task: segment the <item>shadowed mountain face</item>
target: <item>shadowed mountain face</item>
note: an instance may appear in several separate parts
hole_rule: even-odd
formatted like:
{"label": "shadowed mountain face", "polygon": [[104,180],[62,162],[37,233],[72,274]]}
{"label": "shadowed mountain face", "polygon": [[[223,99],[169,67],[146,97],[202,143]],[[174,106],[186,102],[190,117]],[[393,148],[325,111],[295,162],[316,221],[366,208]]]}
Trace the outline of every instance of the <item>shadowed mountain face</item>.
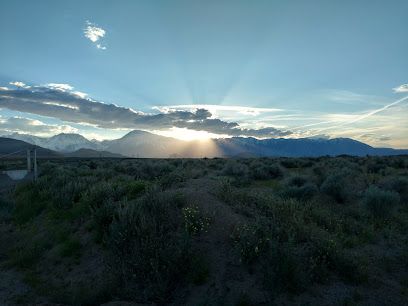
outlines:
{"label": "shadowed mountain face", "polygon": [[218,146],[225,156],[245,155],[256,156],[273,156],[296,157],[314,157],[327,155],[334,156],[345,154],[354,156],[375,155],[386,155],[407,154],[408,150],[398,150],[386,148],[374,148],[361,142],[347,138],[325,139],[311,139],[307,138],[299,139],[270,139],[260,140],[252,138],[238,138],[220,139],[216,140]]}
{"label": "shadowed mountain face", "polygon": [[249,157],[266,156],[301,157],[312,157],[328,155],[333,156],[345,154],[357,156],[372,155],[385,155],[408,154],[408,150],[399,150],[387,148],[375,148],[363,143],[349,138],[321,139],[304,138],[300,139],[262,139],[238,137],[189,141],[184,141],[173,138],[161,136],[143,131],[135,130],[116,140],[90,141],[78,134],[61,134],[48,138],[43,138],[27,135],[13,134],[8,137],[23,139],[30,143],[38,145],[43,144],[44,147],[61,152],[72,152],[82,149],[98,150],[90,155],[98,156],[97,151],[106,151],[104,155],[109,155],[108,152],[130,157],[164,158],[171,157],[222,157],[245,156]]}
{"label": "shadowed mountain face", "polygon": [[27,149],[37,149],[37,157],[56,157],[61,155],[57,152],[34,145],[30,144],[26,142],[14,139],[0,137],[0,157],[8,154],[12,154],[11,157],[22,156],[26,156]]}
{"label": "shadowed mountain face", "polygon": [[108,141],[102,141],[102,148],[107,151],[133,157],[168,157],[173,154],[177,154],[180,149],[185,145],[184,142],[176,139],[161,136],[142,131],[132,131],[119,139]]}
{"label": "shadowed mountain face", "polygon": [[5,156],[3,157],[17,158],[25,158],[28,149],[36,149],[37,153],[37,157],[42,158],[68,157],[83,158],[117,158],[124,157],[122,155],[104,151],[99,151],[91,149],[80,149],[73,152],[67,153],[58,152],[51,150],[19,140],[8,138],[4,138],[0,137],[0,157]]}
{"label": "shadowed mountain face", "polygon": [[120,139],[102,142],[101,147],[107,151],[133,157],[149,157],[156,158],[179,157],[208,157],[223,156],[222,152],[218,151],[214,140],[198,141],[184,141],[177,139],[158,135],[142,131],[131,131]]}

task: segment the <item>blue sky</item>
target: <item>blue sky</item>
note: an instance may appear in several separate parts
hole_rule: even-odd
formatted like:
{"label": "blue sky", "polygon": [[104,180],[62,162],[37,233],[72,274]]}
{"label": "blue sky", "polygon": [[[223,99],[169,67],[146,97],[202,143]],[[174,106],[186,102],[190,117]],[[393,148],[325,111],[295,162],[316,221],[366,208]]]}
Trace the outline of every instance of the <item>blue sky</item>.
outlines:
{"label": "blue sky", "polygon": [[[351,137],[376,146],[408,147],[408,101],[404,100],[386,107],[408,95],[408,76],[407,1],[202,1],[34,1],[2,0],[0,14],[0,98],[0,133],[21,132],[45,136],[63,132],[78,132],[90,138],[112,138],[121,136],[131,129],[138,128],[177,137],[187,133],[185,129],[206,131],[210,135],[272,137]],[[115,104],[122,117],[115,118],[99,113],[92,113],[77,99],[73,108],[67,109],[68,97],[78,97],[78,92],[86,93],[83,103],[90,98],[94,103]],[[41,102],[45,94],[58,102],[59,111],[47,109]],[[196,108],[208,110],[211,114],[203,117],[195,116]],[[136,118],[123,113],[128,107],[140,115]],[[31,105],[21,101],[23,91],[25,99],[32,93]],[[124,116],[133,123],[122,125]],[[52,86],[48,84],[67,84],[71,86]],[[119,124],[106,124],[105,119]]]}

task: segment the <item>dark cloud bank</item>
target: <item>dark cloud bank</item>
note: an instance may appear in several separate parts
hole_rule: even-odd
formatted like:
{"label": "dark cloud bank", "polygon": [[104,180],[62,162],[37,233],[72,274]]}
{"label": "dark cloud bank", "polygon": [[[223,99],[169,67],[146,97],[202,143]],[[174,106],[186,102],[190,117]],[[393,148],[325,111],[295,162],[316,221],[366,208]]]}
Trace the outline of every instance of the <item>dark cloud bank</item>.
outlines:
{"label": "dark cloud bank", "polygon": [[152,114],[146,114],[112,104],[107,104],[82,97],[74,92],[70,91],[52,88],[45,86],[33,86],[35,87],[11,89],[5,90],[0,88],[0,108],[6,108],[11,110],[25,112],[59,119],[68,122],[92,124],[102,128],[115,129],[120,128],[135,129],[159,130],[174,127],[205,131],[217,134],[224,134],[232,136],[250,136],[263,138],[272,137],[279,137],[291,134],[291,131],[284,131],[270,127],[259,129],[251,129],[241,128],[237,122],[228,122],[218,119],[212,119],[210,111],[203,109],[198,109],[194,112],[186,111],[175,111],[166,113]]}

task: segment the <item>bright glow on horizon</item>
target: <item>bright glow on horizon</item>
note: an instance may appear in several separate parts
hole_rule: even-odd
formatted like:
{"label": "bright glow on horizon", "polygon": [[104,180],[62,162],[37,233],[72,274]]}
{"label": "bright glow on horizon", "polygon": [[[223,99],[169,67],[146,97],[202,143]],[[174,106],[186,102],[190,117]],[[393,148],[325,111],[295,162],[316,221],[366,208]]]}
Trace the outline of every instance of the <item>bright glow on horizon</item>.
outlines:
{"label": "bright glow on horizon", "polygon": [[193,130],[185,128],[180,128],[174,127],[170,129],[163,131],[151,131],[154,133],[162,136],[175,138],[180,140],[187,141],[191,141],[198,140],[202,141],[209,140],[213,138],[223,138],[227,137],[227,135],[223,135],[211,133],[204,131]]}

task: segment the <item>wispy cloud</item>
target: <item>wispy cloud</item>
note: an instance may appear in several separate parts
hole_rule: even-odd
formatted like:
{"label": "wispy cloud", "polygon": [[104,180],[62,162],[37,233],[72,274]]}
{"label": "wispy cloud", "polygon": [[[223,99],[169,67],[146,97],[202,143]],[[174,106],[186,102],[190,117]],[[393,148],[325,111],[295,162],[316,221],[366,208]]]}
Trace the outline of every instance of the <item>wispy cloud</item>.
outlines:
{"label": "wispy cloud", "polygon": [[408,84],[403,84],[397,87],[393,88],[393,91],[397,93],[404,93],[408,92]]}
{"label": "wispy cloud", "polygon": [[375,140],[378,141],[384,142],[385,141],[390,141],[392,138],[390,136],[384,135],[378,135],[374,133],[366,133],[368,134],[363,134],[359,136],[359,138],[364,139],[371,141]]}
{"label": "wispy cloud", "polygon": [[349,103],[358,101],[362,101],[367,102],[368,98],[372,99],[372,96],[365,95],[345,90],[331,90],[327,91],[323,91],[327,96],[328,99],[334,101],[338,102]]}
{"label": "wispy cloud", "polygon": [[405,97],[398,100],[388,104],[382,107],[371,111],[367,113],[362,115],[357,118],[347,122],[344,124],[350,124],[355,123],[361,120],[363,120],[369,117],[385,110],[402,102],[408,100],[408,96]]}
{"label": "wispy cloud", "polygon": [[177,110],[193,110],[198,108],[205,109],[209,110],[214,116],[218,112],[233,112],[245,115],[253,116],[257,116],[263,113],[267,113],[283,111],[281,109],[275,108],[248,107],[244,106],[224,105],[202,104],[193,104],[191,105],[181,105],[161,106],[157,106],[153,108],[163,112],[167,112]]}
{"label": "wispy cloud", "polygon": [[[354,124],[360,121],[368,118],[376,114],[386,110],[389,108],[407,100],[408,100],[408,96],[407,96],[400,99],[386,105],[380,108],[373,110],[361,115],[347,114],[343,115],[344,119],[340,118],[339,119],[337,115],[337,121],[339,121],[342,123],[320,129],[319,132],[324,131],[322,130],[334,129],[342,127],[346,125],[349,125]],[[334,120],[330,122],[336,122],[336,120]],[[324,123],[329,123],[327,122],[321,122]]]}
{"label": "wispy cloud", "polygon": [[106,50],[106,46],[102,45],[101,40],[105,37],[106,31],[102,28],[97,26],[93,23],[87,20],[86,22],[86,26],[84,29],[84,36],[92,42],[94,43],[97,48],[102,50]]}
{"label": "wispy cloud", "polygon": [[[378,108],[361,114],[327,114],[323,116],[328,119],[323,121],[307,124],[300,126],[295,127],[292,129],[298,129],[320,125],[333,124],[329,126],[319,129],[318,132],[319,133],[322,131],[340,128],[346,125],[350,125],[366,119],[374,115],[384,111],[407,100],[408,100],[408,95],[402,98]],[[404,92],[401,88],[399,92]],[[399,87],[404,86],[403,84]]]}
{"label": "wispy cloud", "polygon": [[324,134],[330,135],[331,138],[340,137],[347,137],[362,141],[371,145],[384,147],[389,146],[401,148],[407,148],[408,144],[406,136],[408,132],[408,122],[406,119],[406,113],[408,104],[400,103],[382,111],[377,112],[369,116],[366,115],[373,112],[373,111],[362,114],[322,114],[319,123],[321,126],[310,124],[305,128],[290,128],[293,132],[292,137],[307,137]]}
{"label": "wispy cloud", "polygon": [[58,119],[63,121],[77,123],[88,123],[100,128],[115,129],[138,129],[155,130],[175,128],[186,128],[198,131],[204,131],[216,134],[235,136],[250,136],[262,138],[291,135],[290,131],[282,130],[269,126],[257,128],[244,127],[236,122],[213,118],[210,111],[202,108],[188,110],[173,110],[152,114],[146,114],[132,109],[104,103],[80,96],[75,92],[73,87],[67,84],[58,84],[52,83],[41,86],[33,86],[12,90],[0,91],[0,108],[6,108],[11,110],[29,113]]}

